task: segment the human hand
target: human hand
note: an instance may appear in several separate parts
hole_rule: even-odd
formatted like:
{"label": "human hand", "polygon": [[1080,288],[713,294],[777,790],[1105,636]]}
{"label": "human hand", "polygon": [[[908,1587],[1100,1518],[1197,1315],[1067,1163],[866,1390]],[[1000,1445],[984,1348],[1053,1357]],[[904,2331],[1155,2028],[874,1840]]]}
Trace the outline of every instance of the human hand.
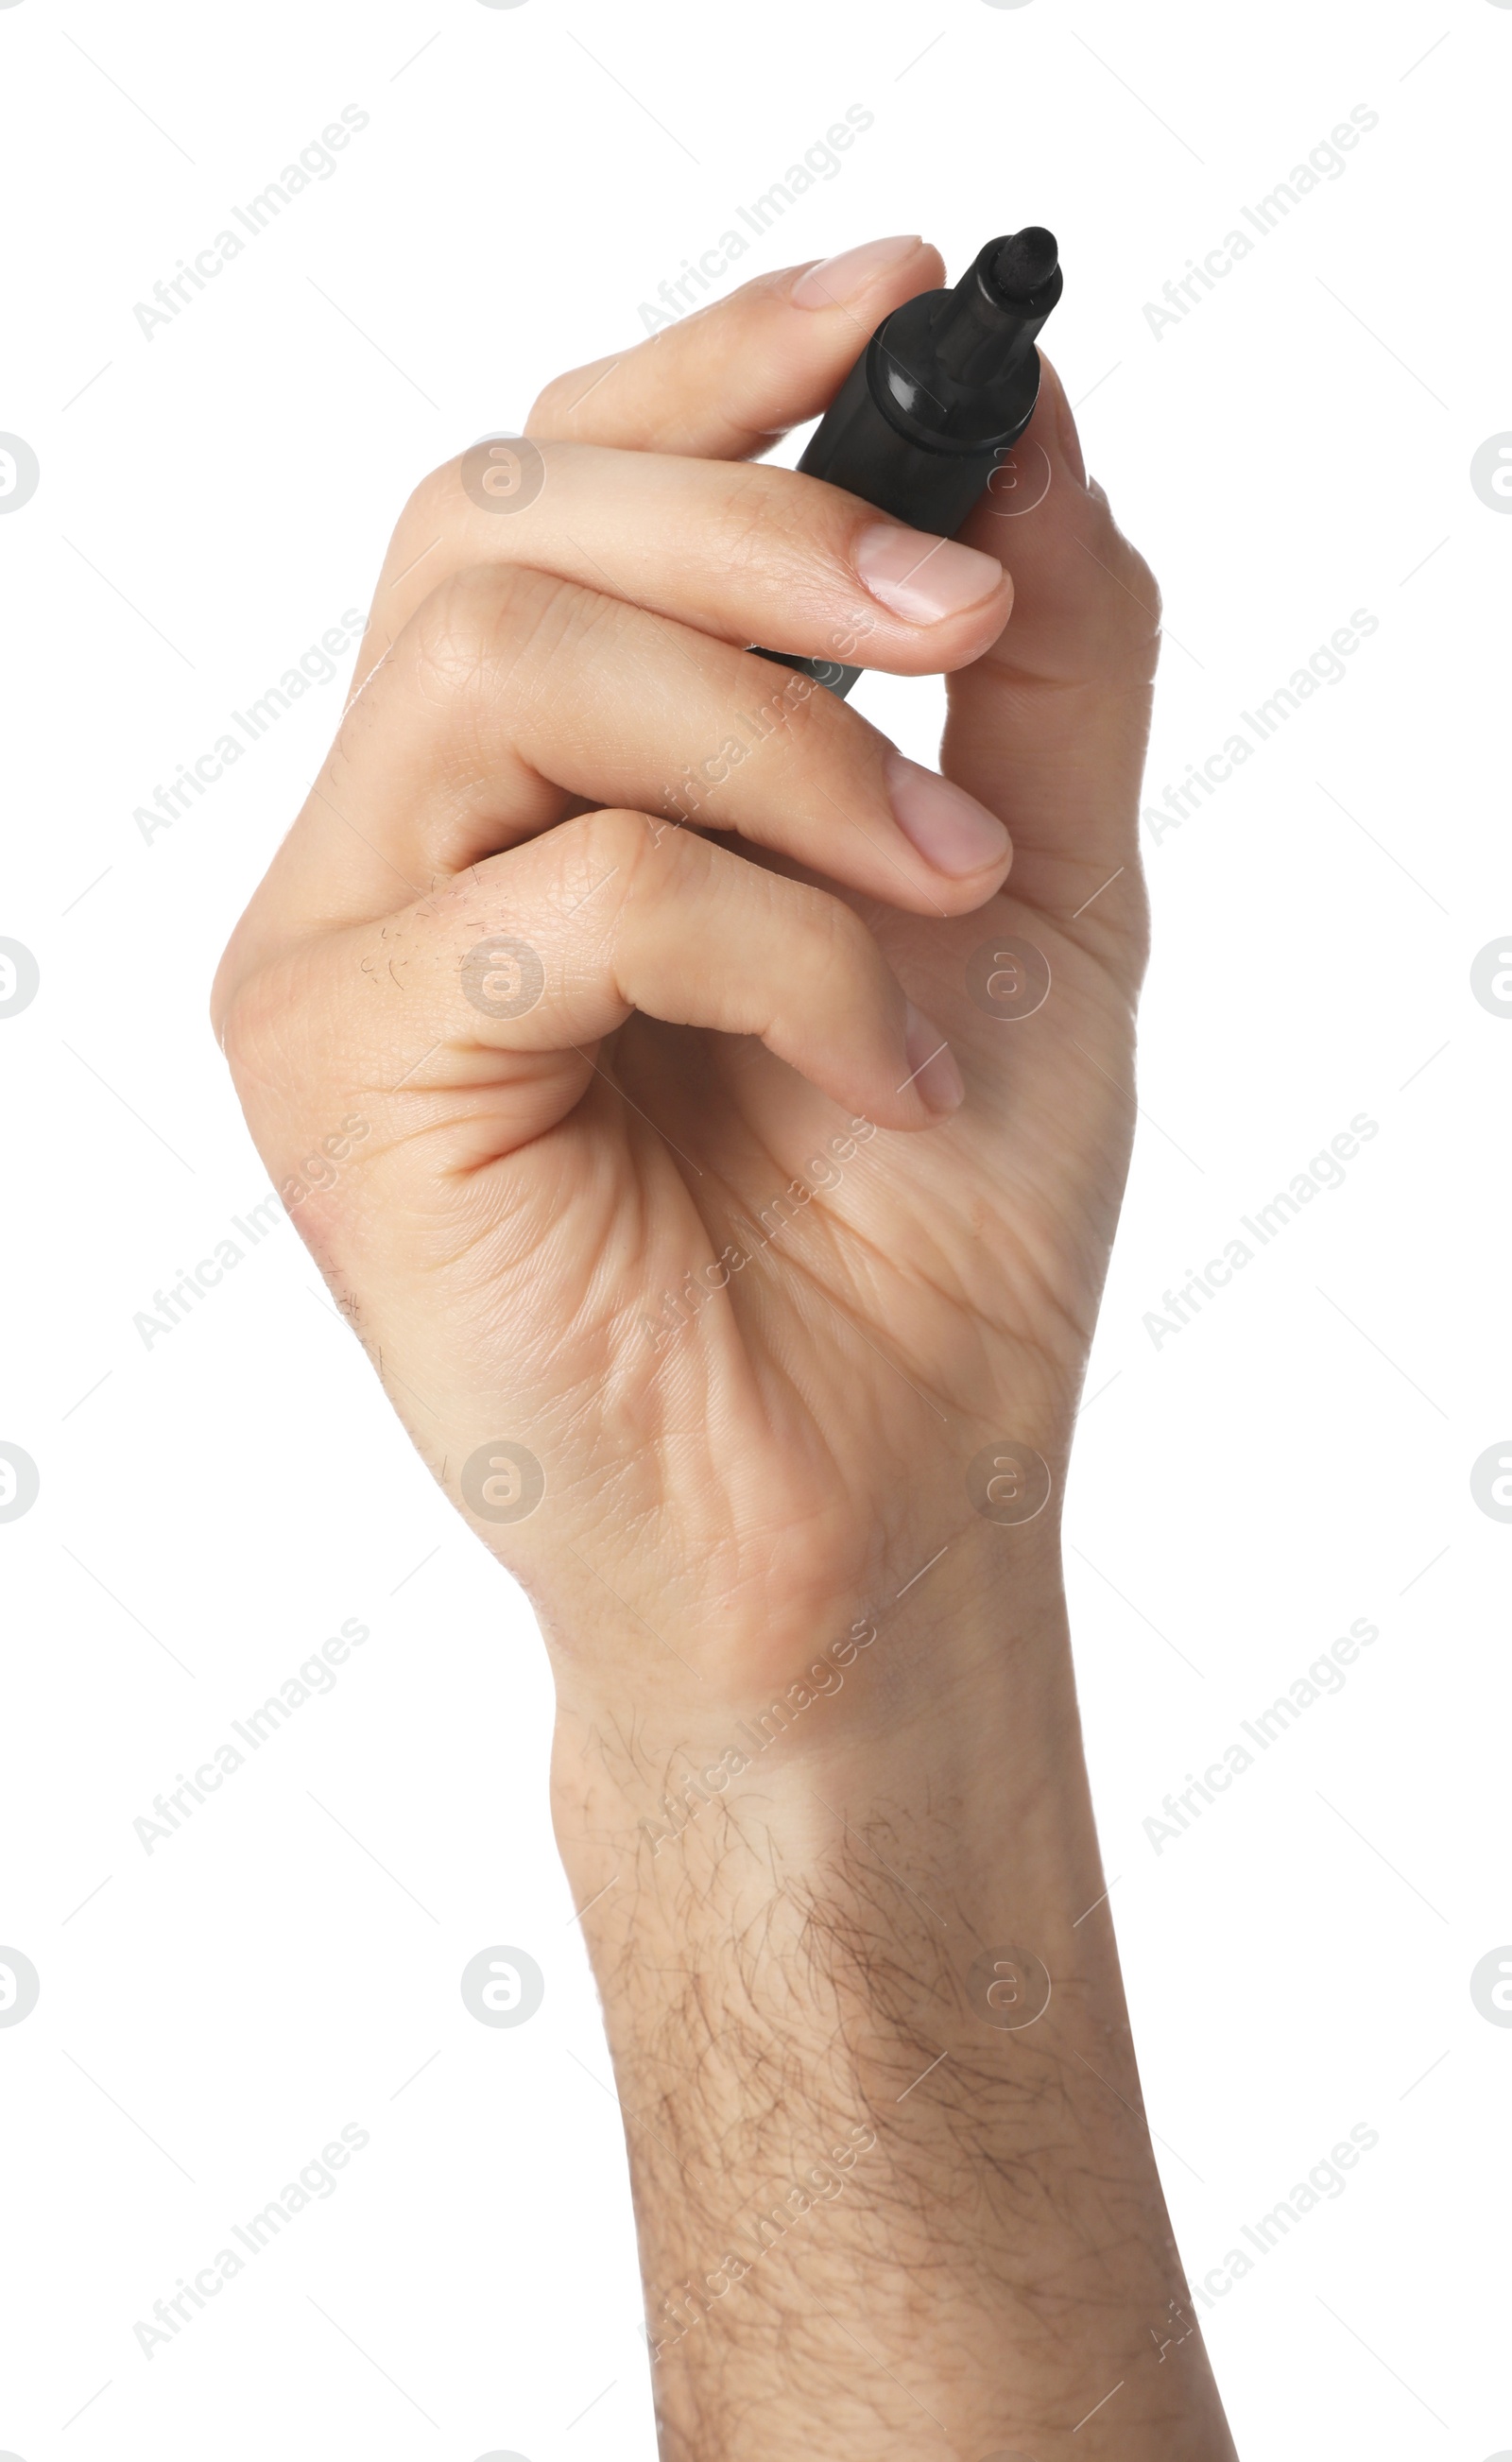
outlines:
{"label": "human hand", "polygon": [[[324,770],[222,961],[214,1009],[254,1136],[423,1456],[538,1606],[558,1685],[552,1806],[604,2003],[630,2142],[663,2445],[670,2456],[930,2454],[1032,2441],[1042,2462],[1232,2462],[1144,2130],[1080,1750],[1056,1553],[1060,1479],[1129,1154],[1132,1016],[1146,938],[1134,832],[1158,617],[1150,576],[1084,477],[1069,411],[1049,369],[1031,428],[957,543],[930,543],[822,483],[745,459],[823,407],[877,321],[941,273],[935,251],[908,242],[760,282],[636,351],[548,387],[513,457],[480,446],[418,489],[389,549],[352,702]],[[950,680],[941,779],[902,760],[858,714],[745,643]],[[885,1615],[889,1646],[844,1681]]]}
{"label": "human hand", "polygon": [[[1057,1491],[1127,1160],[1132,1008],[1145,943],[1134,830],[1157,619],[1151,578],[1084,479],[1070,416],[1052,372],[1016,460],[1018,498],[995,482],[957,545],[936,546],[818,482],[744,459],[822,407],[880,316],[941,276],[935,251],[918,245],[757,283],[630,354],[557,380],[535,407],[517,509],[484,510],[451,463],[416,490],[385,560],[352,704],[310,799],[228,946],[214,1013],[255,1138],[280,1185],[354,1115],[369,1133],[292,1213],[436,1475],[537,1601],[549,1637],[595,1695],[760,1691],[820,1635],[844,1629],[973,1525],[967,1465],[1002,1436],[1043,1455]],[[942,788],[848,707],[742,644],[951,675]],[[1048,964],[1052,990],[1034,1015],[1006,1023],[1001,996],[1025,942]],[[1030,1544],[1053,1549],[1053,1504]]]}

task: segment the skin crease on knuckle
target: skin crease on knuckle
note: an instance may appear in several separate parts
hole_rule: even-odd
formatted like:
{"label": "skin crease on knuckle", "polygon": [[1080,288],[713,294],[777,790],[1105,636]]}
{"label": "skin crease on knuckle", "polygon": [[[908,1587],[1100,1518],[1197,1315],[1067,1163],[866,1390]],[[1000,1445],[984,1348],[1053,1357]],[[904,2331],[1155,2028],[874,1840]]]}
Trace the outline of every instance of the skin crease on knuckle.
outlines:
{"label": "skin crease on knuckle", "polygon": [[452,574],[424,600],[405,630],[409,660],[424,690],[430,680],[450,723],[464,723],[468,710],[514,704],[533,692],[538,673],[547,672],[586,616],[589,593],[528,567],[478,564]]}
{"label": "skin crease on knuckle", "polygon": [[[821,650],[825,630],[867,616],[891,621],[875,607],[854,572],[850,549],[853,532],[865,525],[852,520],[832,490],[785,471],[771,471],[761,465],[733,465],[719,510],[719,535],[714,545],[721,568],[758,579],[774,605],[788,610],[792,618],[816,630]],[[736,625],[727,637],[737,641],[743,629]]]}
{"label": "skin crease on knuckle", "polygon": [[520,738],[557,745],[562,765],[569,769],[593,754],[596,731],[582,680],[597,672],[626,674],[644,657],[643,628],[619,602],[571,582],[520,566],[471,568],[447,581],[413,618],[404,637],[418,689],[434,713],[437,751],[443,764],[457,834],[470,838],[479,796],[511,791],[524,810],[550,809],[566,791],[521,750]]}

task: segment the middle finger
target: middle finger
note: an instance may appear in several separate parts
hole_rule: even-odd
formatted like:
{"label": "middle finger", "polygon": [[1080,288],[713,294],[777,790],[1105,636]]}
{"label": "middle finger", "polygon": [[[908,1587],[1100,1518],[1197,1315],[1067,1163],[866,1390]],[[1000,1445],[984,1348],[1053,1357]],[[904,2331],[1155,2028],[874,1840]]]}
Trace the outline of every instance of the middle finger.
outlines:
{"label": "middle finger", "polygon": [[321,775],[264,886],[288,919],[353,920],[384,914],[486,857],[549,829],[584,804],[643,810],[656,835],[671,826],[730,831],[864,895],[918,913],[970,912],[999,887],[1011,853],[1003,823],[961,788],[905,758],[863,719],[810,680],[640,608],[527,568],[461,573],[427,599],[346,716]]}
{"label": "middle finger", "polygon": [[455,573],[479,566],[529,566],[652,610],[722,639],[910,675],[953,670],[979,658],[1001,634],[1012,603],[1012,584],[995,556],[912,529],[822,481],[771,465],[724,463],[517,438],[483,443],[429,475],[406,506],[385,561],[355,681],[360,683],[424,598]]}

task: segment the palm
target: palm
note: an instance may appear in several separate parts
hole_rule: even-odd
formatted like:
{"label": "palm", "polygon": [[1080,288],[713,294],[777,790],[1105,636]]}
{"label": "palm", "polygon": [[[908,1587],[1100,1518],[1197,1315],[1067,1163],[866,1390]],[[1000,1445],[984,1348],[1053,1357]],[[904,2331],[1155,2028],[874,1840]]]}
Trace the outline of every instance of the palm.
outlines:
{"label": "palm", "polygon": [[[636,1018],[599,1047],[586,1091],[553,1130],[486,1167],[458,1212],[413,1143],[378,1165],[400,1182],[378,1212],[414,1227],[418,1192],[428,1220],[421,1253],[378,1262],[377,1288],[397,1305],[366,1308],[399,1406],[425,1453],[453,1455],[481,1424],[537,1455],[550,1510],[499,1534],[500,1552],[529,1572],[540,1544],[560,1573],[568,1547],[589,1593],[606,1586],[649,1631],[702,1636],[851,1617],[897,1588],[971,1520],[963,1472],[982,1446],[1010,1435],[1055,1459],[1068,1435],[1127,1159],[1130,1019],[1140,931],[1102,930],[1098,948],[1006,894],[974,916],[943,924],[871,908],[867,916],[907,987],[948,1034],[969,1082],[966,1110],[937,1131],[851,1138],[848,1117],[758,1045]],[[1054,987],[1041,1009],[1016,1022],[984,1013],[964,987],[974,951],[1029,942],[1048,959]],[[416,1271],[428,1294],[423,1345],[410,1355]]]}

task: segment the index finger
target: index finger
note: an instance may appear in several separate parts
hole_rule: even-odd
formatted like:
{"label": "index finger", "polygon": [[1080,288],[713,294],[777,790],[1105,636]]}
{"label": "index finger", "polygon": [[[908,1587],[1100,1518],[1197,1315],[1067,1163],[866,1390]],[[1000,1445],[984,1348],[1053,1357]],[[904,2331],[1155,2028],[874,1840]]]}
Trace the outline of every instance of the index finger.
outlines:
{"label": "index finger", "polygon": [[531,436],[733,461],[758,455],[789,428],[822,413],[882,318],[906,300],[943,283],[943,260],[933,247],[913,235],[875,240],[808,267],[788,268],[748,283],[728,297],[657,332],[646,341],[557,378],[539,395],[527,426]]}
{"label": "index finger", "polygon": [[[538,399],[528,424],[530,439],[643,451],[690,461],[748,459],[790,426],[824,410],[877,324],[905,299],[937,285],[944,270],[937,251],[916,239],[875,241],[816,265],[763,277],[712,307],[621,355],[560,378]],[[458,489],[455,462],[418,486],[398,523],[380,572],[351,689],[357,691],[420,602],[448,572],[510,549],[529,557],[530,545],[510,525],[478,519]],[[592,587],[616,589],[596,536],[591,549],[571,519],[552,551],[543,540],[547,567]],[[660,511],[643,523],[643,535],[665,566],[689,532]],[[745,508],[708,571],[710,586],[740,566]],[[628,492],[614,520],[622,544],[634,523],[631,497],[655,491],[649,474],[644,488]],[[685,596],[653,592],[663,611],[697,622],[698,612]],[[822,623],[812,652],[833,656],[832,636]],[[904,557],[910,569],[928,560],[929,541]],[[991,579],[983,566],[980,594],[985,596]],[[616,571],[638,559],[616,556]]]}

